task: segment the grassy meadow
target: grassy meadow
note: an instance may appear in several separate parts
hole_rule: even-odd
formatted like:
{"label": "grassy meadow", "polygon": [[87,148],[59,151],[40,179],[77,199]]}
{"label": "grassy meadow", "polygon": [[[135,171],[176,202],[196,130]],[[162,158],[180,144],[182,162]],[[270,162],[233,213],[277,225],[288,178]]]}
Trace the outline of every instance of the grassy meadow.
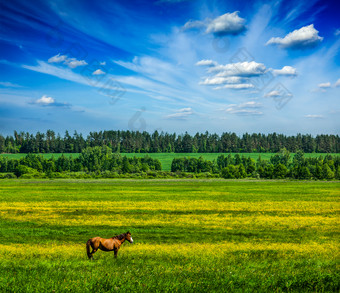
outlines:
{"label": "grassy meadow", "polygon": [[[209,160],[211,161],[216,160],[221,153],[147,153],[149,154],[143,153],[121,153],[122,156],[126,156],[130,158],[135,156],[138,157],[143,157],[147,155],[154,159],[159,159],[162,165],[162,171],[171,171],[171,164],[173,159],[176,158],[190,157],[191,158],[198,158],[202,156],[205,160]],[[256,161],[260,155],[263,160],[269,160],[271,156],[275,155],[275,153],[239,153],[240,156],[250,157]],[[26,156],[28,154],[0,154],[0,156],[4,156],[13,159],[19,159]],[[48,159],[52,157],[57,158],[63,154],[57,153],[48,153],[46,154],[41,154],[43,157]],[[306,158],[324,156],[328,154],[324,153],[306,153],[305,156]],[[66,153],[63,155],[67,156],[78,157],[80,153]],[[294,153],[291,153],[291,159],[294,155]],[[237,153],[232,153],[233,157]],[[340,155],[338,154],[330,154],[331,155]],[[228,155],[228,152],[223,155]]]}
{"label": "grassy meadow", "polygon": [[[227,291],[244,292],[256,291],[339,292],[339,273],[337,260],[339,256],[339,182],[190,180],[39,180],[1,180],[0,185],[0,270],[0,292],[105,292],[109,291],[156,292],[223,292]],[[115,260],[112,252],[97,251],[92,262],[87,259],[85,245],[88,238],[96,236],[110,237],[131,230],[135,244],[124,243]]]}
{"label": "grassy meadow", "polygon": [[[299,292],[339,292],[339,209],[340,182],[269,181],[181,180],[0,180],[0,288],[0,292],[106,292],[110,291],[135,292],[249,292],[253,291],[266,292],[294,291]],[[85,248],[86,241],[93,236],[110,237],[128,231],[132,233],[134,244],[124,243],[115,260],[112,252],[97,251],[92,262],[87,259]]]}

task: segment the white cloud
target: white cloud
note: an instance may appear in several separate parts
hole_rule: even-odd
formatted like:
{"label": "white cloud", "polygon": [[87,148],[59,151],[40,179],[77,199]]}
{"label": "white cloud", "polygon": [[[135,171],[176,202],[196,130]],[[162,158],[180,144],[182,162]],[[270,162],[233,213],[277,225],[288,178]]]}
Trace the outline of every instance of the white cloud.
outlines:
{"label": "white cloud", "polygon": [[211,60],[202,60],[198,61],[195,65],[198,66],[215,66],[219,64],[215,61]]}
{"label": "white cloud", "polygon": [[339,87],[340,85],[340,78],[336,81],[335,86],[335,87]]}
{"label": "white cloud", "polygon": [[320,88],[327,88],[331,87],[331,83],[329,82],[325,82],[327,83],[321,83],[317,86]]}
{"label": "white cloud", "polygon": [[75,58],[68,58],[68,56],[66,55],[60,55],[60,53],[48,59],[48,63],[60,63],[62,62],[71,68],[75,68],[79,66],[82,66],[87,65],[87,62],[83,60],[78,60]]}
{"label": "white cloud", "polygon": [[193,114],[193,112],[192,108],[188,107],[189,108],[183,108],[176,111],[176,113],[165,116],[166,119],[173,119],[184,120],[188,118],[189,116]]}
{"label": "white cloud", "polygon": [[53,97],[48,97],[47,95],[43,95],[40,99],[36,100],[35,103],[43,105],[50,105],[54,103],[55,103],[55,99],[51,98]]}
{"label": "white cloud", "polygon": [[22,87],[22,86],[9,82],[0,82],[0,86],[9,87],[17,88]]}
{"label": "white cloud", "polygon": [[336,36],[340,35],[340,29],[337,29],[334,33],[335,37]]}
{"label": "white cloud", "polygon": [[260,108],[262,108],[262,104],[258,103],[254,101],[250,101],[248,102],[247,102],[239,104],[232,104],[228,105],[226,109],[224,111],[229,114],[243,115],[250,116],[259,116],[263,115],[263,112],[259,111]]}
{"label": "white cloud", "polygon": [[60,53],[48,59],[48,62],[51,63],[59,63],[64,62],[68,59],[66,55],[60,55]]}
{"label": "white cloud", "polygon": [[294,68],[290,66],[285,66],[281,69],[274,69],[273,72],[274,75],[278,75],[291,76],[296,76],[297,74],[296,68]]}
{"label": "white cloud", "polygon": [[79,66],[83,66],[89,64],[86,61],[82,60],[78,60],[74,58],[70,58],[68,59],[67,59],[64,63],[68,65],[71,69],[75,68]]}
{"label": "white cloud", "polygon": [[101,75],[106,73],[100,69],[95,70],[92,74],[95,75]]}
{"label": "white cloud", "polygon": [[224,65],[217,65],[208,69],[208,72],[219,72],[217,76],[242,76],[246,77],[262,75],[266,72],[266,68],[264,64],[255,62],[256,61],[252,61],[250,62],[242,62],[232,63]]}
{"label": "white cloud", "polygon": [[216,90],[225,88],[230,89],[245,89],[254,88],[254,85],[253,84],[245,83],[243,84],[227,84],[221,87],[215,87],[214,89]]}
{"label": "white cloud", "polygon": [[232,13],[227,13],[218,17],[214,19],[208,24],[206,29],[206,33],[212,33],[216,35],[222,36],[223,35],[230,35],[228,34],[234,35],[238,34],[245,30],[245,19],[239,17],[239,11],[236,11]]}
{"label": "white cloud", "polygon": [[292,97],[292,94],[290,93],[285,92],[287,91],[283,91],[281,92],[277,90],[272,90],[274,91],[271,91],[264,95],[264,97],[272,98],[285,97]]}
{"label": "white cloud", "polygon": [[280,95],[279,91],[273,90],[275,91],[272,91],[266,94],[264,97],[271,97],[276,98],[274,97],[279,97]]}
{"label": "white cloud", "polygon": [[314,47],[318,44],[324,39],[318,35],[319,32],[315,29],[313,24],[311,24],[311,25],[303,27],[288,34],[283,38],[278,37],[272,38],[265,45],[276,44],[283,48],[301,49],[305,48]]}
{"label": "white cloud", "polygon": [[324,118],[323,115],[318,115],[311,114],[303,116],[306,118],[313,119],[323,119]]}
{"label": "white cloud", "polygon": [[213,88],[214,90],[227,89],[250,89],[255,87],[251,80],[252,77],[256,77],[264,74],[268,71],[264,64],[253,61],[249,62],[244,62],[230,63],[225,65],[221,65],[214,61],[210,60],[201,60],[198,65],[208,65],[207,72],[215,75],[206,78],[198,84],[205,85],[223,85]]}
{"label": "white cloud", "polygon": [[105,66],[106,65],[106,61],[102,61],[104,62],[100,62],[100,65]]}
{"label": "white cloud", "polygon": [[199,21],[189,20],[183,27],[184,30],[192,29],[201,28],[205,26],[205,23],[203,21]]}
{"label": "white cloud", "polygon": [[204,85],[212,85],[229,84],[238,84],[242,82],[243,80],[242,78],[237,76],[223,77],[213,76],[215,77],[210,78],[206,78],[204,81],[199,83],[199,84]]}

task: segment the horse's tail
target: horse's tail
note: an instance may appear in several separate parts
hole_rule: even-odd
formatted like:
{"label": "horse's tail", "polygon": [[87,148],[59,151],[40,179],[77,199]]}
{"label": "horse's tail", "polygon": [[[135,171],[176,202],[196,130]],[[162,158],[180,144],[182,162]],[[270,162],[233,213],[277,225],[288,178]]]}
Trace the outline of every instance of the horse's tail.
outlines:
{"label": "horse's tail", "polygon": [[86,249],[88,258],[91,259],[92,256],[90,252],[91,240],[92,239],[89,239],[86,244]]}

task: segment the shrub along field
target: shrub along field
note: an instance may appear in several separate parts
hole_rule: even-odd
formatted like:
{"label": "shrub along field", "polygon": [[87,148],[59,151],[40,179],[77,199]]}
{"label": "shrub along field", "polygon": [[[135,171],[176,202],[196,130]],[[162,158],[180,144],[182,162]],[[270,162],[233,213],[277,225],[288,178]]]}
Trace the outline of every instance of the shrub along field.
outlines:
{"label": "shrub along field", "polygon": [[[243,292],[251,291],[270,292],[293,291],[297,292],[324,291],[339,292],[339,271],[336,266],[339,255],[339,227],[338,222],[340,186],[339,181],[327,182],[290,181],[174,180],[0,180],[0,292],[101,292],[116,291],[145,292],[149,291],[188,292],[230,291]],[[86,258],[85,242],[93,236],[110,237],[128,231],[132,233],[134,244],[124,243],[115,260],[111,252],[97,251],[92,262]]]}

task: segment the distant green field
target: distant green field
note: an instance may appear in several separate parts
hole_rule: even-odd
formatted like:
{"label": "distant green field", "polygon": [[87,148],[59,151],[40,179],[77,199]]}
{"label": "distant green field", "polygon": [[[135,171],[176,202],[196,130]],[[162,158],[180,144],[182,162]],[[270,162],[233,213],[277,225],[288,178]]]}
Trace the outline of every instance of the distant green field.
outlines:
{"label": "distant green field", "polygon": [[[243,292],[339,292],[339,207],[340,182],[213,180],[116,180],[0,180],[0,292]],[[124,243],[115,260],[112,252],[97,251],[92,262],[86,258],[85,242],[94,235],[108,238],[130,230],[135,244]]]}
{"label": "distant green field", "polygon": [[[143,153],[121,153],[122,156],[132,157],[136,156],[137,157],[143,157],[147,155],[155,159],[159,159],[161,162],[163,171],[171,171],[171,163],[174,158],[188,157],[195,158],[199,158],[201,155],[204,159],[212,161],[216,159],[222,153],[147,153],[149,154]],[[260,155],[262,159],[267,160],[276,153],[239,153],[240,156],[251,157],[256,161]],[[25,156],[28,154],[0,154],[1,156],[5,156],[9,158],[17,159]],[[329,155],[325,153],[306,153],[305,157],[309,158],[310,157],[316,157]],[[55,153],[49,153],[47,154],[40,154],[47,158],[52,158],[50,157],[58,158],[63,154]],[[67,156],[78,157],[80,153],[66,153],[63,155]],[[340,156],[340,154],[329,154],[332,155]],[[232,153],[233,157],[237,153]],[[291,156],[292,158],[294,154],[292,152]],[[228,155],[228,152],[223,155]]]}

